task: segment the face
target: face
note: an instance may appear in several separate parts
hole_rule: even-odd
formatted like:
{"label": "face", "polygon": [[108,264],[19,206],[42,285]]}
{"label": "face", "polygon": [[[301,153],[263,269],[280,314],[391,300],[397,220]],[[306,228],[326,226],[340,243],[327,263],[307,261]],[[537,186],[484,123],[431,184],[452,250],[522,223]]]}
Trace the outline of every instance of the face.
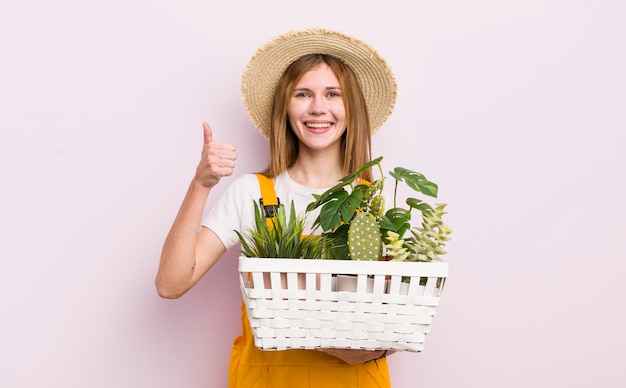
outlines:
{"label": "face", "polygon": [[329,66],[325,63],[321,63],[305,74],[297,84],[289,102],[288,115],[291,126],[300,142],[300,146],[319,151],[335,147],[339,150],[340,140],[346,129],[346,119],[341,87],[337,78]]}

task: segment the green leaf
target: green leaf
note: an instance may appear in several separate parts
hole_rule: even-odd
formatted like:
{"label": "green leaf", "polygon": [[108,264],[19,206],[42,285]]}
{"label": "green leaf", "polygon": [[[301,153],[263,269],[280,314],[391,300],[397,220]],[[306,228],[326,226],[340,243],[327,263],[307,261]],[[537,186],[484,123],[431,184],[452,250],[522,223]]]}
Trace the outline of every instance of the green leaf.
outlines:
{"label": "green leaf", "polygon": [[326,255],[323,257],[325,258],[331,259],[348,260],[349,258],[349,254],[347,242],[348,240],[349,224],[342,224],[337,228],[332,231],[327,232],[321,235],[326,238],[333,242],[327,247]]}
{"label": "green leaf", "polygon": [[332,240],[327,238],[319,238],[315,236],[307,236],[303,234],[306,223],[306,214],[298,215],[295,210],[294,202],[292,200],[289,213],[282,204],[279,210],[270,220],[269,225],[266,220],[265,215],[260,205],[254,200],[255,212],[255,225],[242,233],[235,231],[241,243],[241,253],[249,257],[306,258],[321,258]]}
{"label": "green leaf", "polygon": [[436,198],[438,194],[438,185],[433,182],[429,181],[423,174],[401,167],[396,167],[394,170],[389,172],[391,176],[398,181],[402,181],[406,183],[409,187],[416,191],[420,192],[428,196],[434,197]]}
{"label": "green leaf", "polygon": [[380,224],[380,228],[385,236],[387,231],[392,231],[400,235],[400,239],[404,234],[410,227],[411,214],[409,210],[401,208],[390,208],[381,219]]}
{"label": "green leaf", "polygon": [[427,203],[422,201],[422,200],[415,198],[407,198],[406,201],[407,205],[411,207],[419,210],[423,212],[432,209],[432,206]]}
{"label": "green leaf", "polygon": [[355,171],[354,173],[343,178],[340,182],[344,182],[344,187],[346,183],[354,182],[359,175],[364,171],[374,166],[379,164],[383,158],[382,156],[372,160],[371,161],[364,164]]}
{"label": "green leaf", "polygon": [[319,217],[320,221],[320,225],[324,231],[335,229],[342,223],[349,222],[352,218],[361,201],[363,195],[362,191],[355,191],[350,194],[344,191],[333,194],[328,202],[321,208]]}
{"label": "green leaf", "polygon": [[380,163],[382,156],[364,164],[360,167],[353,173],[344,177],[340,180],[338,184],[330,188],[319,196],[313,196],[316,200],[307,206],[307,211],[311,211],[324,204],[330,200],[335,193],[342,192],[346,192],[345,187],[353,184],[358,176],[364,171]]}

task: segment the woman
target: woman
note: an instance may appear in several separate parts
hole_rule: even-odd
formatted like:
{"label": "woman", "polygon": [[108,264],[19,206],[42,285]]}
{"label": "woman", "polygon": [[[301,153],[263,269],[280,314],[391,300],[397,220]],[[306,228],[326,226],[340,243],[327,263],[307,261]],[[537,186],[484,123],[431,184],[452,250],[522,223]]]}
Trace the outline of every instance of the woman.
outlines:
{"label": "woman", "polygon": [[[260,48],[250,61],[242,79],[244,104],[253,122],[270,141],[270,165],[264,173],[273,179],[276,192],[282,203],[294,203],[298,212],[303,212],[315,193],[321,193],[371,158],[371,134],[381,126],[393,109],[396,95],[395,79],[388,65],[371,47],[356,39],[337,32],[320,29],[309,29],[281,35]],[[190,187],[165,242],[156,281],[159,296],[170,298],[180,297],[195,284],[227,250],[239,242],[234,230],[245,231],[254,224],[254,203],[261,197],[258,180],[254,174],[245,174],[233,181],[203,220],[202,215],[209,193],[222,177],[232,175],[237,152],[234,145],[215,141],[210,126],[204,122],[204,145],[201,159]],[[243,335],[236,339],[232,350],[229,380],[229,387],[390,387],[385,352],[329,349],[309,350],[262,351],[255,348],[244,308],[242,311]],[[372,181],[371,172],[366,171],[361,178]]]}

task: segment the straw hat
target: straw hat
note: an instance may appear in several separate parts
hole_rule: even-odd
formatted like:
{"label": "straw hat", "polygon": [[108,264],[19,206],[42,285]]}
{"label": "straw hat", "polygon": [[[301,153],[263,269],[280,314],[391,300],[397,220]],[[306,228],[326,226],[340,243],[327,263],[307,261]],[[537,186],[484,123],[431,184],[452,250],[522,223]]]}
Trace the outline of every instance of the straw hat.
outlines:
{"label": "straw hat", "polygon": [[395,104],[397,91],[397,84],[391,68],[375,49],[358,39],[339,32],[320,28],[312,28],[292,31],[274,38],[258,49],[249,62],[242,78],[242,96],[244,105],[252,122],[265,137],[269,137],[272,105],[274,91],[280,77],[286,68],[297,59],[304,55],[316,53],[331,55],[345,62],[356,74],[364,94],[369,113],[372,134],[379,129],[391,113]]}

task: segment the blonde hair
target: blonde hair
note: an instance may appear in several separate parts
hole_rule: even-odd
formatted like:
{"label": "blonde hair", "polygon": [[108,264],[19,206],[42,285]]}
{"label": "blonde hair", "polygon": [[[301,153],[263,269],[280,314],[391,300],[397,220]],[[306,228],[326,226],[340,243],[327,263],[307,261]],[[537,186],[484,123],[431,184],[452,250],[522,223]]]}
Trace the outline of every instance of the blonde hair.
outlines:
{"label": "blonde hair", "polygon": [[[293,62],[285,71],[280,78],[275,90],[272,109],[269,138],[270,146],[270,163],[264,174],[270,177],[274,177],[282,173],[295,163],[298,155],[298,139],[291,128],[288,118],[288,108],[293,91],[303,75],[320,63],[326,63],[335,74],[341,87],[346,116],[347,128],[341,139],[341,158],[344,175],[350,174],[362,165],[371,160],[371,131],[367,106],[358,79],[350,67],[340,60],[332,56],[323,54],[308,54]],[[368,169],[361,174],[362,179],[372,181],[372,172]]]}

